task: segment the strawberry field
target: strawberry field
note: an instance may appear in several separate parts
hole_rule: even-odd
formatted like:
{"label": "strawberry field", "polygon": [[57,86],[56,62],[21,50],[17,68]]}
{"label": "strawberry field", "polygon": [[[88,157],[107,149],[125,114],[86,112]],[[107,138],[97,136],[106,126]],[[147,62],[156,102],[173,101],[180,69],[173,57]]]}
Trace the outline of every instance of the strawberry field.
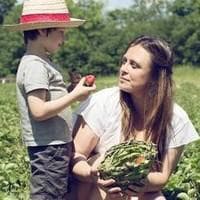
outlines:
{"label": "strawberry field", "polygon": [[[28,160],[25,147],[23,146],[20,135],[20,126],[19,115],[16,103],[15,84],[2,84],[0,87],[0,200],[28,200],[28,187],[29,169]],[[168,200],[182,199],[183,200],[200,200],[200,140],[198,142],[188,145],[180,162],[165,188],[164,193]],[[187,112],[198,132],[200,132],[200,83],[199,79],[200,75],[200,70],[183,67],[175,69],[176,95],[175,94],[176,100]],[[97,88],[100,89],[110,86],[116,83],[116,77],[97,77]]]}

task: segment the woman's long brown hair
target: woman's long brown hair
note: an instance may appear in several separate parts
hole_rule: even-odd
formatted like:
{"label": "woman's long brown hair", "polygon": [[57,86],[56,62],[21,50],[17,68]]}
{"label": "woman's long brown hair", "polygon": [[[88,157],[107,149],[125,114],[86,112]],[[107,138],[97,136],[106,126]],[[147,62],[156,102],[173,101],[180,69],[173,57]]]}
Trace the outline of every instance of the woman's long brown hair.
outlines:
{"label": "woman's long brown hair", "polygon": [[[151,57],[152,65],[152,79],[150,84],[149,82],[148,91],[145,97],[144,127],[146,140],[149,140],[156,144],[158,149],[158,160],[161,161],[164,154],[168,128],[170,128],[173,106],[173,85],[172,76],[173,56],[172,52],[170,48],[166,42],[159,39],[148,36],[142,36],[132,41],[128,46],[125,52],[131,47],[136,45],[140,45],[146,50],[150,53]],[[120,90],[120,101],[122,109],[122,133],[125,141],[136,136],[134,124],[135,116],[135,110],[134,105],[132,100],[130,94]]]}

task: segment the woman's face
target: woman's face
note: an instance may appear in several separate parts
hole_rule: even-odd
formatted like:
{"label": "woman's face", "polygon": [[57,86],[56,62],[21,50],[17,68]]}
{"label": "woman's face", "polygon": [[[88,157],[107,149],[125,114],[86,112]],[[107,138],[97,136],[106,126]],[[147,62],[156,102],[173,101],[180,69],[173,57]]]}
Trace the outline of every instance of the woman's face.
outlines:
{"label": "woman's face", "polygon": [[147,84],[151,79],[151,54],[140,45],[135,45],[137,46],[130,47],[124,55],[122,59],[122,63],[120,68],[119,79],[119,88],[123,91],[136,95],[137,94],[143,94],[147,85]]}

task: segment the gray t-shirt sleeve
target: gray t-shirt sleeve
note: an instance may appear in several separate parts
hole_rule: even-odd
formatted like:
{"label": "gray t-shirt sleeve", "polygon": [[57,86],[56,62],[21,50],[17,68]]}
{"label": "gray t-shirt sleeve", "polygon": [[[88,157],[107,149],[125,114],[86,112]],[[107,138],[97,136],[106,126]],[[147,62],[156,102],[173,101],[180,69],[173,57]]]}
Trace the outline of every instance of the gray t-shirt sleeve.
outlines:
{"label": "gray t-shirt sleeve", "polygon": [[28,93],[34,90],[39,89],[44,89],[48,90],[49,87],[48,72],[47,68],[45,67],[45,63],[41,62],[38,58],[38,60],[34,60],[28,63],[28,64],[24,73],[24,84],[25,92]]}

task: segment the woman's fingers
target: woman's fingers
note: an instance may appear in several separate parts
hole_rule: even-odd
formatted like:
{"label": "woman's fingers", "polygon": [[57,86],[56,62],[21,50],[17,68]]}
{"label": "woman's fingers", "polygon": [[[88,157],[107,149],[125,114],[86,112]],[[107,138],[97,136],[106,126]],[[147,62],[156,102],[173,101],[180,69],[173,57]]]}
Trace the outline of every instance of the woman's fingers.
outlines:
{"label": "woman's fingers", "polygon": [[139,192],[140,193],[142,189],[143,188],[135,185],[131,185],[127,187],[129,188],[123,192],[129,196],[137,196]]}
{"label": "woman's fingers", "polygon": [[113,193],[108,193],[109,199],[117,200],[119,198],[120,200],[122,196],[123,197],[125,195],[121,192],[117,192]]}
{"label": "woman's fingers", "polygon": [[100,179],[98,181],[98,185],[104,187],[111,187],[115,182],[115,180],[111,179],[106,180]]}
{"label": "woman's fingers", "polygon": [[114,194],[122,192],[121,188],[119,187],[112,187],[114,188],[110,188],[106,191],[109,192],[107,193]]}

